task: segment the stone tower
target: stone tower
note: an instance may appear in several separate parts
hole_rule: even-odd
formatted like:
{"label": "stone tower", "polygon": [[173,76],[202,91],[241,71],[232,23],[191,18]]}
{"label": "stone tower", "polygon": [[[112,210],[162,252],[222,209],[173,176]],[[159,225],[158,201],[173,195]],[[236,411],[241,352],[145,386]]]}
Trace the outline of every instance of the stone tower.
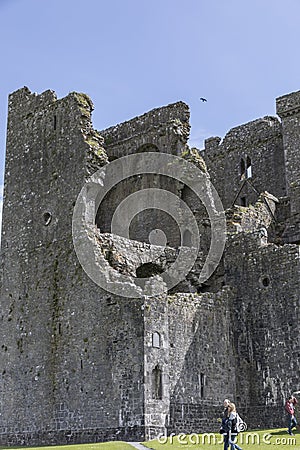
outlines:
{"label": "stone tower", "polygon": [[[80,440],[89,440],[91,435],[98,434],[100,439],[113,431],[126,414],[125,405],[129,400],[119,398],[118,418],[114,403],[119,387],[128,384],[128,395],[137,388],[135,377],[140,380],[143,340],[143,332],[140,305],[114,301],[97,289],[81,269],[72,248],[72,216],[74,203],[86,176],[108,160],[102,145],[103,140],[91,127],[90,116],[92,105],[87,95],[73,94],[59,101],[51,90],[37,96],[24,87],[9,97],[9,107],[2,242],[2,257],[3,277],[1,299],[2,304],[1,403],[1,428],[3,432],[3,442],[26,443],[65,442],[76,438],[80,429]],[[141,389],[133,393],[137,433],[141,430],[143,395]],[[125,359],[122,350],[126,346],[138,347],[132,354],[136,363],[126,355],[131,374],[118,370],[119,361]],[[116,318],[126,316],[127,337],[123,341],[120,337],[121,331],[114,325]],[[96,431],[95,423],[101,424],[101,431]],[[120,345],[119,353],[114,351]]]}

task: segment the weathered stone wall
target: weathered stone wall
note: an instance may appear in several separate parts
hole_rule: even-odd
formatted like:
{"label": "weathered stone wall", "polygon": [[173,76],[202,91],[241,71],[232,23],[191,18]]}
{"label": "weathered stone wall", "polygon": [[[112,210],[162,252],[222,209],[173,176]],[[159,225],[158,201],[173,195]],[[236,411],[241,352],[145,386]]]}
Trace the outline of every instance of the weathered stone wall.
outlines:
{"label": "weathered stone wall", "polygon": [[134,153],[146,151],[157,151],[180,155],[188,139],[190,127],[189,122],[189,107],[183,102],[178,102],[164,107],[155,109],[141,116],[109,128],[100,132],[104,139],[104,144],[110,161],[117,158]]}
{"label": "weathered stone wall", "polygon": [[[162,175],[146,174],[142,176],[136,175],[119,183],[112,189],[109,192],[101,203],[98,210],[96,218],[96,222],[101,232],[111,233],[111,226],[113,214],[122,201],[132,194],[140,190],[144,190],[155,187],[172,192],[178,196],[180,193],[181,184],[176,182],[170,178]],[[162,210],[153,208],[143,209],[145,202],[142,198],[140,211],[130,222],[129,235],[131,239],[147,243],[150,243],[149,236],[152,230],[159,229],[165,232],[167,240],[167,244],[172,247],[176,247],[180,246],[181,240],[179,225],[175,219],[169,214]],[[172,207],[176,211],[180,207],[176,204]],[[127,219],[124,216],[124,221]]]}
{"label": "weathered stone wall", "polygon": [[149,439],[156,437],[159,433],[165,434],[168,423],[168,418],[170,398],[170,387],[169,378],[171,374],[172,367],[170,363],[169,320],[169,314],[168,301],[165,294],[164,296],[147,297],[145,303],[145,353],[144,357],[145,365],[145,415],[146,437]]}
{"label": "weathered stone wall", "polygon": [[236,286],[236,296],[232,304],[233,339],[236,358],[235,364],[236,370],[236,400],[250,428],[285,426],[284,402],[290,393],[299,390],[298,366],[299,352],[299,285],[300,281],[299,246],[295,245],[278,246],[262,242],[259,233],[244,233],[232,235],[229,239],[225,256],[225,263],[226,283]]}
{"label": "weathered stone wall", "polygon": [[[234,203],[244,206],[255,203],[260,193],[266,191],[278,197],[286,195],[286,187],[284,157],[281,126],[280,122],[274,117],[265,117],[234,128],[230,130],[220,143],[220,138],[211,138],[205,141],[205,149],[203,153],[212,181],[222,200],[225,208],[231,207]],[[251,173],[247,172],[247,158],[251,159]],[[246,179],[254,186],[247,184]]]}
{"label": "weathered stone wall", "polygon": [[300,113],[300,91],[299,91],[278,98],[276,101],[277,113],[281,118],[282,122],[283,136],[283,142],[285,154],[286,166],[285,164],[287,183],[287,194],[290,198],[291,216],[285,231],[284,236],[285,241],[293,243],[294,242],[300,243],[300,179],[299,156]]}
{"label": "weathered stone wall", "polygon": [[[139,117],[99,132],[104,139],[104,145],[110,161],[125,156],[135,153],[148,152],[161,152],[181,155],[186,146],[189,135],[189,107],[181,101],[162,108],[155,109]],[[111,232],[111,220],[117,206],[130,195],[139,190],[154,187],[158,187],[177,194],[181,186],[172,179],[162,175],[146,174],[142,176],[137,175],[122,181],[111,190],[103,201],[98,210],[96,220],[97,225],[102,232]],[[140,211],[132,220],[130,226],[130,235],[131,239],[149,243],[149,233],[153,230],[158,228],[164,231],[167,237],[168,245],[176,247],[180,245],[181,238],[176,221],[164,211],[152,208]]]}
{"label": "weathered stone wall", "polygon": [[244,207],[236,205],[226,211],[227,229],[228,234],[244,232],[249,233],[257,232],[260,237],[261,241],[266,243],[272,239],[273,242],[276,238],[276,234],[274,230],[277,223],[276,209],[279,202],[275,197],[266,192],[260,194],[259,198],[255,204],[248,207]]}
{"label": "weathered stone wall", "polygon": [[[40,444],[95,441],[111,439],[140,440],[153,437],[162,432],[218,431],[217,419],[225,397],[235,400],[242,415],[250,427],[284,426],[283,403],[289,393],[299,389],[298,380],[300,346],[299,335],[299,245],[276,245],[285,242],[298,242],[299,203],[298,114],[299,93],[278,99],[278,110],[284,125],[271,116],[232,129],[221,143],[219,138],[208,139],[203,154],[213,183],[226,207],[244,202],[253,206],[236,206],[227,212],[228,240],[222,260],[215,274],[202,286],[197,281],[210,244],[210,224],[204,207],[189,188],[168,178],[153,175],[126,181],[115,188],[100,206],[96,220],[99,229],[93,234],[98,252],[117,273],[139,277],[138,271],[155,259],[148,296],[137,300],[121,298],[104,291],[91,281],[83,271],[73,249],[72,234],[72,215],[75,202],[86,178],[108,161],[137,152],[158,151],[184,156],[206,172],[204,160],[188,148],[189,118],[188,107],[181,102],[159,109],[99,133],[93,129],[91,122],[92,101],[85,95],[73,93],[59,101],[51,90],[37,96],[25,88],[10,95],[1,255],[2,286],[1,290],[0,409],[0,444]],[[109,234],[112,214],[119,202],[134,191],[154,186],[176,193],[192,209],[199,226],[201,241],[198,257],[187,278],[167,293],[159,273],[174,262],[182,237],[170,217],[146,213],[132,221],[131,240]],[[148,244],[149,231],[160,227],[168,236],[170,247],[162,248]],[[188,258],[190,249],[187,243],[183,252]],[[251,174],[247,165],[251,159]]]}
{"label": "weathered stone wall", "polygon": [[223,400],[228,397],[233,398],[235,394],[235,368],[233,362],[233,351],[231,333],[229,302],[232,294],[229,288],[225,288],[218,293],[192,294],[178,294],[168,297],[169,325],[170,402],[169,423],[169,432],[197,432],[211,430],[218,430],[217,420]]}
{"label": "weathered stone wall", "polygon": [[[220,414],[220,410],[224,398],[229,396],[233,398],[235,394],[235,369],[233,364],[234,358],[232,342],[229,305],[232,294],[230,288],[225,288],[217,294],[208,293],[200,295],[179,293],[174,295],[150,297],[145,301],[145,418],[148,438],[152,438],[159,433],[184,432],[198,432],[208,430],[218,430],[219,426],[217,419]],[[156,366],[161,370],[162,394],[161,398],[156,398],[153,376]],[[159,336],[159,342],[154,339],[154,334]]]}
{"label": "weathered stone wall", "polygon": [[74,93],[58,101],[50,90],[36,97],[25,88],[10,96],[7,148],[2,244],[2,259],[3,275],[1,297],[1,399],[0,438],[1,444],[32,444],[74,442],[120,437],[138,439],[144,436],[144,394],[141,384],[143,373],[143,322],[142,302],[113,298],[98,287],[85,275],[73,250],[72,235],[72,217],[74,204],[86,176],[107,161],[101,138],[92,130],[90,122],[91,103],[87,96]]}

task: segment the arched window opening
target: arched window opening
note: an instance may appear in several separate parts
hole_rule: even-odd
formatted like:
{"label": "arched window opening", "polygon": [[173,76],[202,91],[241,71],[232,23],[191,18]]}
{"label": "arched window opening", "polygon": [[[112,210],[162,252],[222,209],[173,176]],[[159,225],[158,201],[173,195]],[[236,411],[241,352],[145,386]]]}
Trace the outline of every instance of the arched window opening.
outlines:
{"label": "arched window opening", "polygon": [[242,181],[245,177],[246,168],[244,159],[242,157],[240,164],[240,178]]}
{"label": "arched window opening", "polygon": [[152,374],[152,398],[157,400],[161,400],[162,398],[162,372],[158,365],[153,369]]}
{"label": "arched window opening", "polygon": [[43,217],[44,225],[47,226],[51,223],[52,218],[52,214],[49,212],[45,212],[43,215]]}
{"label": "arched window opening", "polygon": [[252,176],[252,167],[251,158],[248,156],[247,155],[246,162],[246,176],[247,178],[251,178]]}
{"label": "arched window opening", "polygon": [[183,234],[183,240],[182,245],[187,247],[191,247],[192,245],[192,235],[190,231],[191,230],[186,229]]}
{"label": "arched window opening", "polygon": [[161,337],[159,333],[158,332],[154,332],[152,335],[152,347],[159,348],[161,347]]}

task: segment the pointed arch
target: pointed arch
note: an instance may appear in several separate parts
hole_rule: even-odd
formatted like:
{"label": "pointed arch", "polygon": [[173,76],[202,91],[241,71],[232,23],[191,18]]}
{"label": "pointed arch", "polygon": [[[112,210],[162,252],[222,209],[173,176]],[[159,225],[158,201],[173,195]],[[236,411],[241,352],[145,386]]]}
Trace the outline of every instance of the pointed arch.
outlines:
{"label": "pointed arch", "polygon": [[152,347],[159,348],[161,347],[161,337],[159,333],[157,332],[153,332],[152,337]]}

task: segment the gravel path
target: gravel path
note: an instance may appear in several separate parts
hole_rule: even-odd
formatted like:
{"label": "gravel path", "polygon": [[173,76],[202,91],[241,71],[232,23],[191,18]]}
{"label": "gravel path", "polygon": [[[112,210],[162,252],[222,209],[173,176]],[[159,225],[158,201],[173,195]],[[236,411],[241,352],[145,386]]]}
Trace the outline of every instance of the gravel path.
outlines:
{"label": "gravel path", "polygon": [[151,450],[147,447],[146,447],[143,445],[137,442],[126,442],[131,445],[135,448],[139,450]]}

